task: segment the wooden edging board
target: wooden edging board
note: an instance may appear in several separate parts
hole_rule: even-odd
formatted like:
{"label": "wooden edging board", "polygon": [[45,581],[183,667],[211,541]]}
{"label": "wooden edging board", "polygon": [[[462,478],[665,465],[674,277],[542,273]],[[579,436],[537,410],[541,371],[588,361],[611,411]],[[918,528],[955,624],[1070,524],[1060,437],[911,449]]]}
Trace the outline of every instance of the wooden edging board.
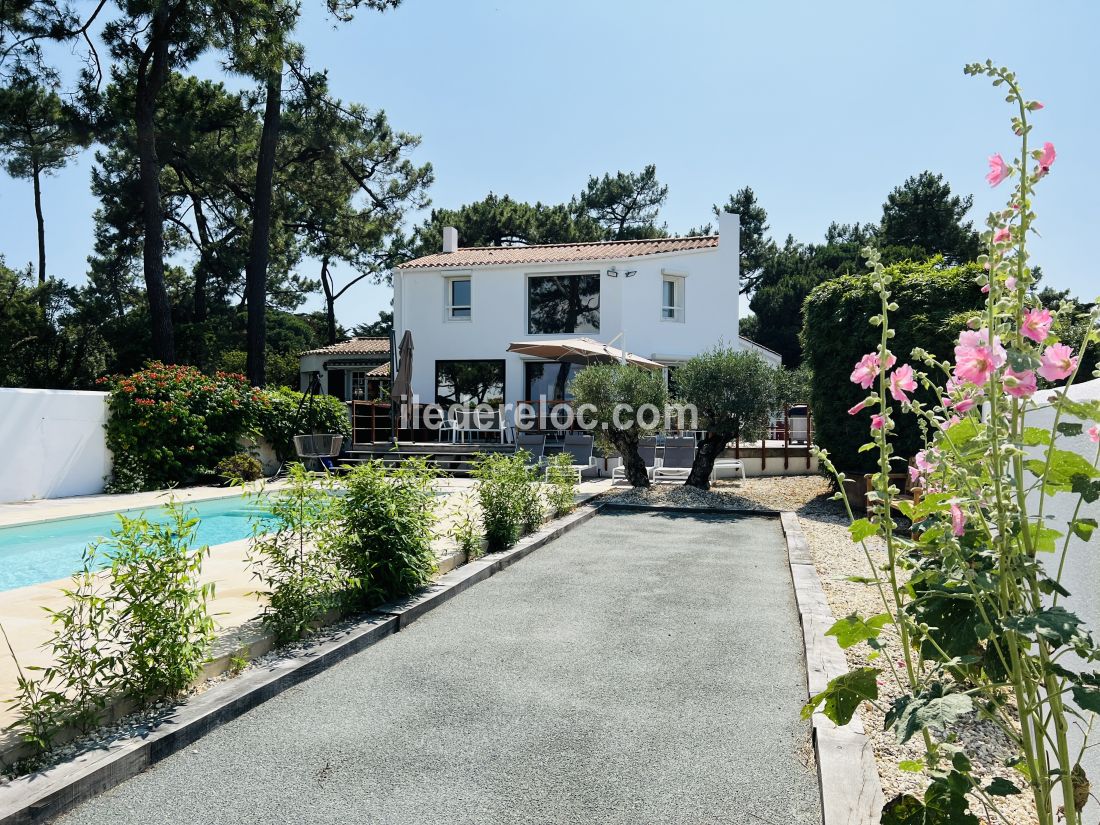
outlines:
{"label": "wooden edging board", "polygon": [[[884,796],[871,743],[866,736],[858,713],[847,726],[839,727],[818,711],[812,718],[812,731],[818,774],[824,825],[879,825]],[[834,622],[804,534],[795,513],[784,511],[780,517],[787,544],[788,556],[805,647],[809,698],[823,691],[831,679],[848,672],[847,660],[836,639],[825,635]]]}

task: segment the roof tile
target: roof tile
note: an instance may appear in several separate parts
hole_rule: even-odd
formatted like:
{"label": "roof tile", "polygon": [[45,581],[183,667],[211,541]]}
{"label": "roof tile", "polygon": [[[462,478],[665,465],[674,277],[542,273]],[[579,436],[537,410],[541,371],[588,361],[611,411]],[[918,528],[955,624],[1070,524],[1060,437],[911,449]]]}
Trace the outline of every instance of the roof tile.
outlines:
{"label": "roof tile", "polygon": [[335,355],[388,355],[390,351],[390,339],[383,337],[359,337],[335,344],[302,352],[300,355],[330,354]]}
{"label": "roof tile", "polygon": [[657,254],[718,247],[718,235],[671,238],[522,246],[461,248],[451,253],[438,253],[411,260],[397,267],[403,270],[507,265],[585,261],[609,259],[613,260]]}

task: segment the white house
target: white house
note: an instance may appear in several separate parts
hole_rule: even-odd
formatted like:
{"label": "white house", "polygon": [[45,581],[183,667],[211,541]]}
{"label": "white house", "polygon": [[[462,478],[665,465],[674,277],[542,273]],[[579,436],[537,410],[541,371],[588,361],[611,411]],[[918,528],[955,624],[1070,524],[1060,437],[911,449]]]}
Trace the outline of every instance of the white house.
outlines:
{"label": "white house", "polygon": [[531,359],[506,351],[512,342],[585,336],[628,350],[672,368],[721,341],[752,349],[777,366],[780,356],[738,337],[739,289],[739,216],[725,213],[719,219],[720,235],[590,243],[461,248],[455,228],[444,229],[443,251],[401,264],[393,273],[395,340],[411,329],[414,343],[412,390],[422,403],[484,402],[513,404],[525,400],[568,398],[569,377],[581,367]]}

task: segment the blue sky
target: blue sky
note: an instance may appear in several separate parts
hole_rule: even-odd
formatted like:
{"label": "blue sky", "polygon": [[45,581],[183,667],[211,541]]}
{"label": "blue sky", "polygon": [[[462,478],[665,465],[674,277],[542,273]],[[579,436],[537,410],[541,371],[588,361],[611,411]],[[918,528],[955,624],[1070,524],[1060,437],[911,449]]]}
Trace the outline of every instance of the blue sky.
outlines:
{"label": "blue sky", "polygon": [[[989,153],[1015,149],[1002,92],[962,74],[963,63],[988,57],[1015,68],[1028,95],[1047,104],[1036,116],[1036,139],[1053,141],[1060,155],[1037,200],[1041,237],[1033,249],[1048,283],[1094,299],[1100,287],[1090,245],[1100,225],[1100,107],[1096,106],[1100,5],[1093,3],[924,3],[652,2],[648,0],[406,0],[396,12],[363,14],[335,30],[316,0],[306,0],[302,36],[314,66],[328,66],[335,94],[386,111],[395,127],[423,135],[417,159],[435,165],[434,205],[453,207],[494,192],[529,201],[562,202],[582,187],[588,175],[654,164],[670,191],[662,217],[674,232],[708,221],[710,206],[741,186],[751,185],[768,211],[774,237],[818,241],[830,221],[876,221],[889,189],[925,168],[944,173],[957,192],[974,194],[976,224],[1007,197],[1007,185],[991,192],[983,178]],[[92,244],[94,202],[88,191],[91,154],[44,184],[51,271],[80,282]],[[30,184],[0,176],[0,251],[13,266],[36,258]],[[372,320],[389,302],[389,289],[361,283],[340,300],[337,317],[346,325]],[[206,60],[205,73],[217,74],[215,61]]]}

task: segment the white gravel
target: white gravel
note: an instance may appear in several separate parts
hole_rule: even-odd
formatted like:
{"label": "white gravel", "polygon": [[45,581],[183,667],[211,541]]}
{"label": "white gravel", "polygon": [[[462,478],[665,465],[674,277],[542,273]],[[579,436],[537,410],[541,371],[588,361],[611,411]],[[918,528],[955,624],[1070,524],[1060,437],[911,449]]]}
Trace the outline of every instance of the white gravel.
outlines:
{"label": "white gravel", "polygon": [[[822,476],[755,477],[742,482],[721,481],[705,492],[679,485],[657,484],[647,489],[628,489],[611,500],[639,504],[785,510],[797,513],[834,618],[858,613],[866,617],[886,611],[875,586],[846,581],[849,576],[869,576],[869,563],[860,545],[852,542],[847,531],[848,519],[842,503],[831,499],[831,484]],[[902,746],[890,730],[884,730],[884,714],[866,702],[860,712],[873,747],[887,801],[902,792],[921,796],[928,782],[927,774],[902,771],[897,764],[905,760],[921,760],[924,746],[919,737]],[[956,727],[959,744],[963,746],[985,782],[998,775],[1024,788],[1024,778],[1002,763],[1014,753],[1011,745],[995,725],[971,718]],[[979,808],[976,812],[988,825],[1030,825],[1035,822],[1030,792],[1000,800],[1002,817]],[[850,667],[872,666],[886,668],[884,656],[901,663],[902,655],[897,634],[885,633],[880,640],[886,645],[878,660],[869,660],[870,649],[863,644],[845,650]],[[880,681],[880,707],[888,707],[900,692],[892,678],[884,674]],[[875,565],[885,563],[885,547],[869,543]]]}

